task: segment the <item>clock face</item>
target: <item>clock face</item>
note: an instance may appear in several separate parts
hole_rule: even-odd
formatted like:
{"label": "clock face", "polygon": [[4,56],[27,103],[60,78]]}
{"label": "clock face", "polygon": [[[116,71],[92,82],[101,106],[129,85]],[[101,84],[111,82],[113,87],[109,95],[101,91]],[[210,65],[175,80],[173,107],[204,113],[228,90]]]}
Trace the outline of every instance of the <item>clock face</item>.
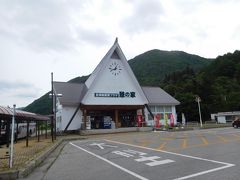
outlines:
{"label": "clock face", "polygon": [[112,62],[109,66],[109,69],[110,73],[116,76],[120,74],[122,70],[121,66],[116,62]]}

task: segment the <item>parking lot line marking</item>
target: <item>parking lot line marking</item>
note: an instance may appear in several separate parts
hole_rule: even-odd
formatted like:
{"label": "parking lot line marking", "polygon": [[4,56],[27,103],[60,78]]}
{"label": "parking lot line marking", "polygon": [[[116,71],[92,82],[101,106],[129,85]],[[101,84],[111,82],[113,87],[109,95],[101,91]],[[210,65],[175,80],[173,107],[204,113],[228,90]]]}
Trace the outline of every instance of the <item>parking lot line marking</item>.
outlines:
{"label": "parking lot line marking", "polygon": [[149,143],[149,141],[148,140],[144,140],[140,142],[141,144],[139,145],[143,146],[147,146]]}
{"label": "parking lot line marking", "polygon": [[208,145],[209,144],[208,140],[204,137],[200,137],[200,138],[204,144],[204,145]]}
{"label": "parking lot line marking", "polygon": [[168,142],[165,142],[161,143],[161,145],[156,149],[163,150],[165,148]]}
{"label": "parking lot line marking", "polygon": [[176,161],[174,161],[169,159],[165,159],[167,160],[163,160],[154,162],[147,163],[148,166],[154,166],[168,164],[174,162]]}
{"label": "parking lot line marking", "polygon": [[174,140],[174,138],[160,138],[160,140],[171,141],[169,140]]}
{"label": "parking lot line marking", "polygon": [[92,154],[91,155],[96,157],[104,161],[117,168],[137,178],[143,180],[150,180],[140,175],[136,174],[136,173],[129,170],[114,163],[100,156],[85,149],[72,143],[73,142],[68,143],[75,147],[79,149],[88,153],[88,154]]}
{"label": "parking lot line marking", "polygon": [[238,140],[240,137],[240,135],[236,134],[233,134],[231,135],[237,137]]}
{"label": "parking lot line marking", "polygon": [[[183,147],[177,148],[169,148],[166,150],[173,152],[171,151],[175,152],[179,150],[187,149],[191,148],[202,147],[210,145],[208,144],[196,144],[192,145],[188,145],[188,147],[186,148],[181,148]],[[210,143],[213,144],[218,144],[216,143]]]}
{"label": "parking lot line marking", "polygon": [[235,164],[232,164],[224,162],[208,159],[198,157],[194,156],[186,155],[172,152],[156,149],[151,148],[147,147],[144,147],[136,145],[124,143],[116,141],[115,141],[104,139],[105,140],[109,142],[115,143],[118,144],[126,145],[139,148],[155,151],[162,152],[168,154],[184,157],[198,160],[210,162],[218,164],[222,164],[224,166],[216,168],[204,171],[203,171],[193,174],[178,178],[174,179],[175,180],[182,180],[187,179],[198,176],[212,172],[218,171],[223,169],[235,166]]}
{"label": "parking lot line marking", "polygon": [[213,172],[221,170],[227,168],[234,166],[236,165],[228,164],[230,165],[226,165],[221,167],[208,170],[197,173],[182,177],[174,179],[172,180],[183,180],[191,178],[202,175]]}
{"label": "parking lot line marking", "polygon": [[171,154],[173,155],[185,157],[194,159],[206,161],[220,164],[227,165],[234,165],[232,164],[223,162],[207,159],[206,159],[194,156],[186,155],[178,153],[168,151],[155,149],[153,148],[145,147],[132,144],[129,144],[121,142],[110,140],[104,139],[102,140],[106,140],[106,141],[118,144],[121,144],[130,146],[144,149],[155,151],[162,152],[167,154]]}
{"label": "parking lot line marking", "polygon": [[217,139],[218,138],[223,142],[228,142],[229,140],[224,137],[220,135],[216,135]]}
{"label": "parking lot line marking", "polygon": [[187,142],[188,140],[187,139],[183,139],[182,142],[182,146],[181,146],[183,149],[187,148]]}

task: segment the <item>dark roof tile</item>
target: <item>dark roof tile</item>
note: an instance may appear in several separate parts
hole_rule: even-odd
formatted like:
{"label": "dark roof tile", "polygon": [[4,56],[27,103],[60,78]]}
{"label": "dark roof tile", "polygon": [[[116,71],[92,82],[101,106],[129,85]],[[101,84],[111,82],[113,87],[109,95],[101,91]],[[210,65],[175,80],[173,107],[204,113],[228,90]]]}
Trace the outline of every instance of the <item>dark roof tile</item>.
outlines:
{"label": "dark roof tile", "polygon": [[60,103],[63,105],[75,105],[79,104],[87,91],[87,88],[85,84],[72,83],[64,82],[53,82],[54,88],[54,90],[56,94],[62,94],[62,97],[59,98]]}
{"label": "dark roof tile", "polygon": [[162,89],[159,87],[142,87],[143,90],[149,102],[149,105],[178,105],[181,103],[178,101]]}

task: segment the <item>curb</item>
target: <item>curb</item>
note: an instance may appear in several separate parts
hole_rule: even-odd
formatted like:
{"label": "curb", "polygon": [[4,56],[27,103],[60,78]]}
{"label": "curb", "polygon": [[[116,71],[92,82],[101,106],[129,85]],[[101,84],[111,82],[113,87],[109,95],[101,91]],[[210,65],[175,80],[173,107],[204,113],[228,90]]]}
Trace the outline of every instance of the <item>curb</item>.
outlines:
{"label": "curb", "polygon": [[17,179],[18,177],[18,175],[19,171],[17,170],[8,170],[10,171],[0,172],[0,180],[4,180],[8,179],[12,180],[13,179]]}
{"label": "curb", "polygon": [[19,170],[18,177],[18,178],[22,178],[27,176],[39,165],[47,158],[50,154],[51,153],[63,142],[62,138],[61,140],[46,150],[35,159],[29,162],[25,167],[25,168]]}
{"label": "curb", "polygon": [[23,178],[27,176],[38,166],[55,150],[64,142],[66,141],[77,140],[82,140],[87,138],[85,137],[68,137],[61,139],[55,144],[48,148],[44,151],[37,157],[33,160],[30,161],[26,163],[26,166],[21,169],[17,170],[10,170],[2,172],[0,172],[0,180],[7,180],[7,179],[11,180],[19,178]]}
{"label": "curb", "polygon": [[109,129],[105,129],[89,130],[82,130],[80,131],[80,135],[86,136],[87,135],[95,135],[112,134],[121,133],[138,132],[144,132],[151,131],[152,129],[152,127],[133,127],[129,128],[125,128]]}

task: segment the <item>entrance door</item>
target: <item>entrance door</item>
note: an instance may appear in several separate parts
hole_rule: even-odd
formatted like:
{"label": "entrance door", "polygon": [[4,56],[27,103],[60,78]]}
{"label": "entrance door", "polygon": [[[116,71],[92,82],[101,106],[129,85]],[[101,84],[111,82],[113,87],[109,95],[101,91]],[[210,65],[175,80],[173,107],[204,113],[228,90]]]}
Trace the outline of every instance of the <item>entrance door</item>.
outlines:
{"label": "entrance door", "polygon": [[89,111],[88,114],[88,116],[90,116],[91,125],[91,129],[110,129],[111,127],[111,122],[113,119],[113,111]]}
{"label": "entrance door", "polygon": [[121,127],[135,127],[136,125],[136,110],[130,110],[126,111],[120,111],[119,113],[121,125]]}

